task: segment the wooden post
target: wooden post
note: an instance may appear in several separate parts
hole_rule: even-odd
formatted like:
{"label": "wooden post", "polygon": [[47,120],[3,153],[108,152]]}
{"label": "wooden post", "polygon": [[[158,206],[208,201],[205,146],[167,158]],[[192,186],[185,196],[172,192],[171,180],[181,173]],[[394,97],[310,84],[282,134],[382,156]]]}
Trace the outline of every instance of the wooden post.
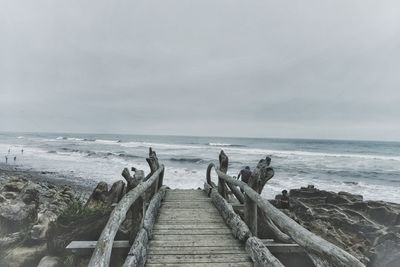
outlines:
{"label": "wooden post", "polygon": [[158,183],[158,189],[160,189],[163,185],[164,172],[164,168],[163,170],[160,174],[159,180]]}
{"label": "wooden post", "polygon": [[[266,159],[261,159],[258,164],[256,168],[252,172],[252,174],[248,182],[248,186],[252,189],[260,194],[265,186],[266,182],[274,176],[274,172],[270,165],[271,159],[267,156]],[[257,236],[257,222],[258,218],[257,217],[257,203],[250,198],[247,193],[245,195],[245,203],[244,208],[245,220],[254,236],[258,237]]]}
{"label": "wooden post", "polygon": [[[228,169],[228,164],[229,160],[227,156],[222,149],[219,156],[219,165],[220,163],[219,170],[222,172],[226,174]],[[218,180],[218,191],[221,196],[225,199],[227,199],[227,187],[225,181],[219,177]]]}
{"label": "wooden post", "polygon": [[[132,244],[135,238],[137,233],[141,227],[143,218],[144,218],[144,214],[145,210],[144,209],[143,198],[141,195],[132,205],[129,210],[125,219],[129,221],[123,222],[130,228],[129,235],[129,240]],[[127,181],[127,193],[138,185],[143,181],[144,177],[144,171],[136,169],[132,167],[132,171],[136,172],[132,176],[127,168],[123,169],[122,175]]]}
{"label": "wooden post", "polygon": [[253,236],[257,237],[257,203],[255,202],[246,194],[245,196],[244,211],[245,221],[253,235]]}
{"label": "wooden post", "polygon": [[[150,177],[151,177],[154,172],[159,169],[160,165],[155,151],[150,147],[149,150],[149,156],[146,160],[148,164],[150,169],[150,173],[145,177],[144,181],[145,181]],[[155,182],[146,193],[145,201],[148,202],[150,201],[154,194],[156,194],[158,190],[158,186],[159,176]]]}

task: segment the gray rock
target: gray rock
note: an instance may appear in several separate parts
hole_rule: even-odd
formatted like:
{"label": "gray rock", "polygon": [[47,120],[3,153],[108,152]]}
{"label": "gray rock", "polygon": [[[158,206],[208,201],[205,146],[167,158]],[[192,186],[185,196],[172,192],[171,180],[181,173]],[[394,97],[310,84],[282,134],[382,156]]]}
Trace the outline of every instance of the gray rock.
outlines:
{"label": "gray rock", "polygon": [[10,181],[4,185],[4,191],[17,192],[21,192],[24,187],[25,187],[26,183],[23,182],[19,180],[12,180]]}
{"label": "gray rock", "polygon": [[4,192],[3,194],[6,199],[16,199],[17,197],[17,193],[13,192]]}
{"label": "gray rock", "polygon": [[[343,192],[336,193],[308,187],[304,188],[290,190],[290,209],[288,213],[292,218],[301,224],[306,228],[333,243],[346,250],[352,254],[370,267],[390,267],[399,266],[400,260],[400,204],[391,203],[380,201],[363,201],[362,196]],[[279,197],[277,195],[276,202],[271,202],[279,208]]]}
{"label": "gray rock", "polygon": [[37,266],[38,267],[56,267],[60,265],[60,258],[58,257],[48,256],[44,256],[46,257],[43,257]]}
{"label": "gray rock", "polygon": [[9,229],[13,231],[27,226],[35,221],[37,213],[36,205],[27,205],[21,201],[13,202],[6,205],[0,205],[0,223],[4,228]]}
{"label": "gray rock", "polygon": [[0,266],[5,267],[17,267],[36,266],[40,260],[44,255],[46,251],[46,244],[41,244],[34,246],[23,246],[14,248],[7,253],[0,261]]}

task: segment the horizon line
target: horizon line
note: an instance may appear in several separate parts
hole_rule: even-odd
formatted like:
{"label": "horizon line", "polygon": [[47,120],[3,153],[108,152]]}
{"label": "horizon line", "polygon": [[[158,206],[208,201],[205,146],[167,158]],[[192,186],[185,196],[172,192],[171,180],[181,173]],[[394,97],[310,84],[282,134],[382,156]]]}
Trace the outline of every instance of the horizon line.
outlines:
{"label": "horizon line", "polygon": [[365,139],[355,139],[351,138],[347,139],[327,138],[320,138],[298,137],[273,137],[269,136],[269,137],[263,136],[265,137],[255,136],[222,136],[204,135],[170,134],[161,134],[127,133],[113,133],[79,132],[64,132],[42,131],[6,131],[0,130],[0,133],[7,133],[30,134],[73,134],[77,135],[82,134],[91,135],[89,134],[96,135],[122,135],[145,136],[156,136],[179,137],[196,137],[205,138],[205,137],[212,138],[229,138],[252,139],[269,139],[292,140],[310,140],[333,141],[341,141],[376,142],[394,142],[398,143],[400,140],[387,140]]}

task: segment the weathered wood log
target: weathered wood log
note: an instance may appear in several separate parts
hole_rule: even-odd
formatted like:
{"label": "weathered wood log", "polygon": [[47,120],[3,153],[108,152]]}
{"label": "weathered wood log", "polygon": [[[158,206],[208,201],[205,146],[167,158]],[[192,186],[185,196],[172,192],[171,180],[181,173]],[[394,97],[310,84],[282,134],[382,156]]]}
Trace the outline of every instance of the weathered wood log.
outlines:
{"label": "weathered wood log", "polygon": [[321,257],[311,253],[307,253],[307,254],[315,266],[316,267],[328,267],[333,266],[325,259],[321,258]]}
{"label": "weathered wood log", "polygon": [[[242,204],[244,203],[244,196],[236,186],[229,184],[228,185],[232,192],[235,196],[238,201]],[[206,175],[207,183],[212,187],[216,187],[216,185],[211,180],[211,172],[212,168],[215,168],[215,166],[212,162],[209,166],[208,164]],[[226,170],[228,168],[227,164],[226,166]],[[224,156],[227,158],[228,158],[226,155]]]}
{"label": "weathered wood log", "polygon": [[[213,188],[217,188],[217,186],[213,181],[212,183],[211,176],[211,172],[212,168],[216,168],[214,164],[212,163],[210,163],[207,168],[206,175],[206,180],[209,185]],[[207,193],[208,195],[208,192]]]}
{"label": "weathered wood log", "polygon": [[133,244],[123,265],[123,267],[141,267],[145,265],[147,252],[147,247],[149,238],[146,230],[142,228],[138,233]]}
{"label": "weathered wood log", "polygon": [[[256,202],[258,207],[263,210],[268,218],[286,234],[307,251],[331,264],[326,266],[338,266],[361,267],[365,267],[362,263],[352,255],[333,244],[327,241],[304,228],[298,224],[266,200],[261,197],[259,193],[250,188],[246,183],[237,180],[216,169],[217,175],[226,181],[226,182],[234,184],[240,187],[252,200]],[[263,168],[269,167],[265,164]],[[266,172],[265,168],[262,172]]]}
{"label": "weathered wood log", "polygon": [[[248,186],[252,189],[260,194],[267,181],[273,177],[274,173],[273,169],[269,166],[271,161],[268,157],[265,159],[260,160],[256,168],[253,170],[248,182]],[[249,227],[254,236],[257,236],[258,232],[257,225],[258,220],[257,219],[257,203],[250,198],[246,193],[245,195],[245,204],[244,213],[245,221]]]}
{"label": "weathered wood log", "polygon": [[[227,156],[222,149],[219,155],[219,170],[224,173],[227,173],[228,168],[228,164],[229,160]],[[228,190],[225,181],[222,179],[218,178],[218,191],[221,196],[225,199],[227,199]]]}
{"label": "weathered wood log", "polygon": [[231,191],[235,196],[236,198],[239,202],[239,203],[244,204],[245,200],[245,197],[238,188],[234,185],[227,183],[227,185]]}
{"label": "weathered wood log", "polygon": [[117,232],[119,227],[124,220],[127,212],[133,203],[158,179],[161,172],[163,171],[164,167],[162,164],[159,169],[153,173],[153,175],[146,181],[141,183],[135,188],[128,192],[121,200],[117,205],[112,212],[108,221],[98,241],[88,266],[93,267],[105,267],[109,265],[112,247],[112,243]]}
{"label": "weathered wood log", "polygon": [[247,194],[245,194],[244,213],[244,219],[249,228],[251,232],[254,236],[257,236],[258,231],[257,226],[258,221],[257,218],[257,203],[250,198]]}
{"label": "weathered wood log", "polygon": [[[150,173],[144,178],[144,182],[145,181],[158,169],[160,165],[155,151],[150,147],[149,150],[149,156],[146,160],[148,164],[150,169]],[[144,198],[145,204],[146,206],[150,200],[157,191],[158,191],[160,179],[157,179],[153,185],[147,190]],[[163,178],[163,172],[162,172],[159,178]]]}
{"label": "weathered wood log", "polygon": [[245,223],[241,220],[240,216],[235,213],[231,205],[217,192],[216,188],[212,188],[209,184],[205,183],[204,185],[204,189],[206,192],[210,192],[210,196],[213,203],[227,224],[231,229],[234,236],[240,240],[245,241],[251,234],[250,230]]}
{"label": "weathered wood log", "polygon": [[108,208],[112,206],[112,204],[117,203],[121,199],[124,194],[125,190],[125,186],[124,182],[120,180],[120,181],[115,182],[112,186],[110,190],[108,190],[108,184],[104,182],[99,182],[98,184],[86,202],[85,207],[91,209],[100,209],[104,208],[104,209]]}
{"label": "weathered wood log", "polygon": [[251,237],[247,239],[246,244],[246,250],[250,255],[254,263],[254,266],[259,267],[263,267],[267,266],[274,267],[284,267],[284,266],[268,249],[263,243],[261,240],[255,237]]}
{"label": "weathered wood log", "polygon": [[[132,244],[137,234],[140,229],[141,229],[142,225],[142,220],[144,215],[143,204],[143,198],[141,195],[132,205],[126,215],[126,218],[119,229],[129,236],[129,240]],[[132,171],[135,171],[134,175],[132,176],[127,168],[123,169],[122,176],[127,180],[127,192],[135,188],[144,178],[144,171],[136,169],[132,167]]]}
{"label": "weathered wood log", "polygon": [[108,184],[104,182],[99,182],[88,199],[85,205],[85,207],[91,209],[95,209],[102,208],[107,206],[108,194]]}
{"label": "weathered wood log", "polygon": [[160,188],[160,189],[153,197],[150,202],[147,208],[144,219],[143,228],[147,231],[149,239],[153,238],[152,237],[153,228],[158,214],[158,211],[161,205],[161,201],[164,199],[166,191],[166,187],[164,186]]}
{"label": "weathered wood log", "polygon": [[124,194],[125,184],[121,179],[113,184],[109,192],[108,193],[108,198],[107,202],[110,206],[113,204],[118,203],[123,196]]}
{"label": "weathered wood log", "polygon": [[264,158],[266,159],[261,159],[254,170],[253,170],[250,178],[248,182],[249,187],[253,188],[253,190],[254,190],[260,194],[261,194],[262,191],[267,181],[271,179],[274,175],[274,171],[272,167],[270,167],[271,159],[268,157]]}
{"label": "weathered wood log", "polygon": [[134,188],[135,187],[143,180],[144,176],[144,171],[140,170],[135,169],[137,168],[132,167],[132,171],[136,172],[135,173],[132,177],[127,167],[126,169],[125,167],[121,174],[125,179],[127,182],[127,192]]}
{"label": "weathered wood log", "polygon": [[144,180],[146,181],[154,172],[158,170],[160,166],[159,163],[158,158],[155,151],[150,147],[149,150],[149,156],[146,160],[150,168],[150,172],[146,177]]}
{"label": "weathered wood log", "polygon": [[272,221],[271,219],[266,216],[264,212],[260,209],[258,209],[258,215],[259,215],[263,216],[261,218],[264,223],[265,221],[265,225],[264,226],[268,228],[271,232],[275,240],[282,243],[291,243],[292,241],[290,237],[286,234],[281,231]]}

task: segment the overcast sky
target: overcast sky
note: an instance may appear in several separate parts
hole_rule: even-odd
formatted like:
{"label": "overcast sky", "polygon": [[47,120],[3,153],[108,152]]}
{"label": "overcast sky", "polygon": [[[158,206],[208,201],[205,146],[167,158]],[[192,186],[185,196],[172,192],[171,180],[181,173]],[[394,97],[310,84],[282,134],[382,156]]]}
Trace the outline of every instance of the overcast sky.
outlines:
{"label": "overcast sky", "polygon": [[158,1],[62,0],[34,1],[0,0],[0,131],[35,131],[194,135],[396,140],[400,140],[400,1],[337,0],[330,1],[262,1],[245,0]]}

